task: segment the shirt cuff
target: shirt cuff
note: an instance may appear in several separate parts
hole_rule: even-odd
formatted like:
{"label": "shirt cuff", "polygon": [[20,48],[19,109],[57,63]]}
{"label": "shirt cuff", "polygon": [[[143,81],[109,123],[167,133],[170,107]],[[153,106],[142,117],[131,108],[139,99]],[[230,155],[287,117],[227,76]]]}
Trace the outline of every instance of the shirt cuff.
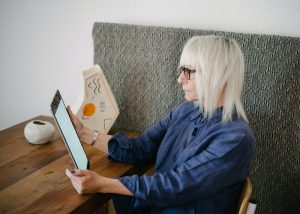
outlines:
{"label": "shirt cuff", "polygon": [[128,138],[126,134],[122,132],[117,132],[108,142],[108,157],[111,159],[115,160],[119,160],[122,153],[121,150],[124,149],[130,149],[132,148],[132,144],[130,143]]}
{"label": "shirt cuff", "polygon": [[136,183],[138,182],[139,176],[137,175],[133,175],[131,176],[126,176],[118,178],[119,181],[131,192],[132,192],[135,198],[134,202],[133,207],[145,207],[147,206],[146,199],[144,194],[139,194],[139,190],[138,192]]}

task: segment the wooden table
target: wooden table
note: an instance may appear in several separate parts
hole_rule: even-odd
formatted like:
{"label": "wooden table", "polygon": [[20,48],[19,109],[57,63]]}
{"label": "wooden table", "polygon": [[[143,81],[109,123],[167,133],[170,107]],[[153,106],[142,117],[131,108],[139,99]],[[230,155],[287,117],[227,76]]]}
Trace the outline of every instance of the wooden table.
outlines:
{"label": "wooden table", "polygon": [[[0,132],[0,213],[68,213],[72,212],[79,213],[89,213],[100,207],[110,199],[110,195],[97,193],[98,194],[78,195],[65,174],[65,168],[73,169],[73,165],[65,146],[56,129],[54,140],[43,145],[33,145],[27,142],[23,134],[24,128],[29,120],[7,129]],[[84,143],[84,147],[90,161],[91,166],[91,170],[95,171],[101,175],[109,177],[116,177],[135,173],[139,174],[143,173],[146,169],[141,169],[133,166],[112,161],[107,158],[107,154]],[[53,119],[45,116],[40,116],[32,119],[38,119],[48,121],[54,124]]]}

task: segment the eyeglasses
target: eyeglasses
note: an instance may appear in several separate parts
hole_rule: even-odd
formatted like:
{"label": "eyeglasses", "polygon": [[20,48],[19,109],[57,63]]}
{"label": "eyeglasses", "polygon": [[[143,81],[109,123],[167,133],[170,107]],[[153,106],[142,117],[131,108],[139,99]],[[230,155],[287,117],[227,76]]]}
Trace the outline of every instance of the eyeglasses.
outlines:
{"label": "eyeglasses", "polygon": [[178,77],[180,76],[182,72],[183,72],[186,79],[186,80],[190,80],[191,73],[195,73],[196,71],[197,70],[192,70],[182,66],[181,65],[178,69]]}

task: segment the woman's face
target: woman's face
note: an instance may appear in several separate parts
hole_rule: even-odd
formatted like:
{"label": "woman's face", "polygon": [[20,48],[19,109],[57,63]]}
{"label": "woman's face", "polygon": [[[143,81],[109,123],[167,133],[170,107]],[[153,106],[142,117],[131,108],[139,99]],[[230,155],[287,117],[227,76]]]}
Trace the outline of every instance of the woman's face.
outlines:
{"label": "woman's face", "polygon": [[197,100],[196,90],[195,83],[195,72],[196,71],[185,68],[181,68],[181,72],[177,79],[178,83],[182,85],[182,88],[185,94],[185,99],[188,101],[193,101]]}

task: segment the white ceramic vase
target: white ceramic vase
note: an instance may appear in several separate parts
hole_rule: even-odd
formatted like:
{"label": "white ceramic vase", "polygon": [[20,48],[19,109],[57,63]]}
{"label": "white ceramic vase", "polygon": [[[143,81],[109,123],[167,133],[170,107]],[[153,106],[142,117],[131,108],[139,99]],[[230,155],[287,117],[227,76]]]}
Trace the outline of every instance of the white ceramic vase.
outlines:
{"label": "white ceramic vase", "polygon": [[24,135],[28,142],[32,144],[43,144],[51,140],[54,134],[55,130],[54,126],[49,122],[40,120],[33,120],[26,124],[25,128],[24,129]]}

